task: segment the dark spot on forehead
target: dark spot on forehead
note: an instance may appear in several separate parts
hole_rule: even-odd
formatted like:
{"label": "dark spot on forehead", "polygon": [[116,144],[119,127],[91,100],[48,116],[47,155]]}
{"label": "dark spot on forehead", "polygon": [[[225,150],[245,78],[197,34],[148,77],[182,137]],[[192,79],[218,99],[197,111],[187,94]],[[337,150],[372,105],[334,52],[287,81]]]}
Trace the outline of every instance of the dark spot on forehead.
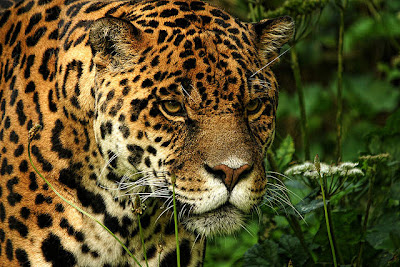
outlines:
{"label": "dark spot on forehead", "polygon": [[167,9],[163,10],[160,14],[160,17],[165,18],[178,15],[178,11],[179,12],[177,9],[173,8],[174,9]]}

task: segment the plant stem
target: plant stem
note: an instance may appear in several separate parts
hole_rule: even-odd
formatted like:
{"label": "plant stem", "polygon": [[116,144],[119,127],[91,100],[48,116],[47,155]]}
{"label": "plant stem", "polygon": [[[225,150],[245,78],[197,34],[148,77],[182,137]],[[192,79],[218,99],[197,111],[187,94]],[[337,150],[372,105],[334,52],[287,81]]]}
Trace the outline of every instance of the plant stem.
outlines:
{"label": "plant stem", "polygon": [[[365,236],[366,230],[367,230],[369,214],[372,203],[373,190],[373,186],[375,181],[375,174],[374,170],[376,166],[374,166],[370,175],[369,179],[368,198],[366,210],[362,228],[362,236]],[[359,252],[357,258],[356,267],[362,266],[362,257],[363,251],[365,244],[365,240],[361,240],[360,245]]]}
{"label": "plant stem", "polygon": [[304,148],[305,158],[306,161],[310,160],[310,150],[309,145],[308,128],[308,124],[306,114],[306,110],[305,105],[303,88],[301,80],[301,75],[299,66],[297,53],[295,44],[291,48],[291,65],[296,85],[297,92],[300,109],[301,128],[302,138]]}
{"label": "plant stem", "polygon": [[344,262],[342,254],[337,244],[335,235],[334,226],[332,219],[331,206],[329,202],[329,199],[327,199],[327,209],[329,222],[331,233],[332,240],[335,250],[336,254],[337,252],[337,256],[339,259],[339,263],[344,266]]}
{"label": "plant stem", "polygon": [[336,119],[337,127],[336,131],[337,137],[336,158],[338,164],[341,160],[342,156],[342,106],[343,76],[343,49],[344,27],[344,12],[347,4],[347,0],[344,0],[342,5],[337,3],[340,11],[340,23],[339,30],[338,53],[338,70],[337,77],[338,81],[337,88],[337,110]]}
{"label": "plant stem", "polygon": [[60,194],[52,185],[39,171],[34,164],[31,157],[31,141],[29,141],[28,144],[28,156],[30,163],[34,169],[36,173],[40,176],[53,192],[59,197],[66,203],[74,208],[78,211],[85,215],[97,223],[110,234],[114,237],[114,239],[118,241],[123,248],[128,254],[135,262],[137,264],[141,267],[141,265],[138,261],[130,251],[116,235],[108,228],[98,220],[94,217],[71,202],[69,201]]}
{"label": "plant stem", "polygon": [[173,198],[173,202],[174,218],[175,230],[176,246],[177,264],[178,267],[180,267],[180,251],[179,242],[178,227],[177,210],[176,206],[175,193],[175,183],[176,177],[174,176],[172,180]]}
{"label": "plant stem", "polygon": [[333,260],[334,266],[337,267],[337,263],[335,250],[331,232],[331,228],[330,223],[326,200],[324,187],[323,185],[323,181],[320,172],[318,171],[320,183],[321,191],[323,199],[324,208],[325,220],[327,231],[331,249]]}
{"label": "plant stem", "polygon": [[145,259],[146,265],[148,267],[148,263],[146,249],[144,241],[144,238],[141,225],[140,219],[140,215],[138,214],[137,213],[138,224],[140,237],[141,239],[143,250],[143,254]]}

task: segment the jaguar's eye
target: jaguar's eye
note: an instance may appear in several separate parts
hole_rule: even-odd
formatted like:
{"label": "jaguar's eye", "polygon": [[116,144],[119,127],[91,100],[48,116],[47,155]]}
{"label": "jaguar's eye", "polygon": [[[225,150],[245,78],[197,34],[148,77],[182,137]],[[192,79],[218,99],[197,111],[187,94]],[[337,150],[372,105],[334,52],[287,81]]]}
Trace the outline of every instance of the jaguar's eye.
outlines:
{"label": "jaguar's eye", "polygon": [[259,97],[248,102],[248,104],[246,106],[247,114],[250,115],[256,114],[261,108],[262,106],[261,99],[260,101]]}
{"label": "jaguar's eye", "polygon": [[165,112],[170,115],[175,116],[182,115],[183,111],[183,108],[181,103],[177,101],[173,100],[168,100],[170,101],[163,101],[161,104],[162,107]]}

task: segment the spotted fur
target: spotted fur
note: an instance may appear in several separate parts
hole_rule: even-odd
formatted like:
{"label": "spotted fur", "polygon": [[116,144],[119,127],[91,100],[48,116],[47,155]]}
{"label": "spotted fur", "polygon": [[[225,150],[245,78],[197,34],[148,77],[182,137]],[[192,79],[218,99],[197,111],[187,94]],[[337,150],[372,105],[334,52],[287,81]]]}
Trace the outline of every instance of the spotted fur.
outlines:
{"label": "spotted fur", "polygon": [[279,48],[291,38],[294,23],[286,17],[253,24],[241,22],[219,9],[199,1],[146,1],[30,0],[14,2],[10,0],[1,3],[0,29],[0,261],[2,266],[129,266],[135,264],[112,237],[95,223],[69,206],[54,194],[30,166],[27,154],[28,132],[37,123],[43,127],[32,143],[32,155],[35,165],[67,199],[92,214],[119,237],[140,261],[144,263],[133,199],[138,195],[146,206],[141,218],[149,266],[176,266],[174,230],[171,218],[172,178],[176,179],[176,196],[180,221],[179,234],[183,266],[202,266],[206,236],[217,234],[228,234],[240,229],[246,215],[259,204],[266,190],[266,181],[263,160],[265,151],[273,139],[278,94],[276,81],[269,67],[259,70],[278,56]]}

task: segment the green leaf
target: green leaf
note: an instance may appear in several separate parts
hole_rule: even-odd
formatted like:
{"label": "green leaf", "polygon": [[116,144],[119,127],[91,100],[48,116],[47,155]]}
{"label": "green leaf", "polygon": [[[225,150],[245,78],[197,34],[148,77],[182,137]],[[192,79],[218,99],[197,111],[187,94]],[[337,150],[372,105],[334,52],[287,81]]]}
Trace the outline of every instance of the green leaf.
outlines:
{"label": "green leaf", "polygon": [[243,261],[243,266],[250,267],[279,267],[283,265],[279,258],[278,253],[278,244],[271,240],[267,239],[262,242],[257,244],[252,247],[245,253]]}
{"label": "green leaf", "polygon": [[398,145],[400,142],[400,109],[399,109],[391,115],[387,120],[384,128],[380,130],[375,131],[369,135],[368,146],[369,152],[372,154],[389,153],[392,159],[400,159],[400,146]]}
{"label": "green leaf", "polygon": [[276,151],[276,155],[278,167],[281,171],[285,169],[285,168],[292,160],[295,151],[293,139],[289,134],[282,142],[279,147]]}
{"label": "green leaf", "polygon": [[268,239],[261,242],[255,245],[246,252],[244,256],[243,262],[243,266],[250,267],[276,267],[287,266],[288,262],[291,260],[294,266],[304,266],[308,259],[308,257],[306,253],[302,247],[298,238],[293,236],[284,234],[279,239],[278,243]]}
{"label": "green leaf", "polygon": [[[362,234],[361,229],[361,217],[353,210],[346,211],[331,211],[333,225],[332,225],[334,232],[336,242],[345,262],[351,262],[354,256],[357,255],[358,249],[358,245],[361,239]],[[319,230],[313,241],[321,246],[316,252],[319,256],[319,261],[332,261],[328,238],[325,224],[321,224]]]}
{"label": "green leaf", "polygon": [[299,212],[302,216],[303,215],[307,214],[315,210],[323,207],[323,201],[320,197],[320,199],[316,199],[320,192],[319,188],[315,188],[312,192],[295,205],[295,210],[294,210],[287,205],[287,204],[284,206],[287,213],[288,214],[294,215],[299,218],[298,214]]}
{"label": "green leaf", "polygon": [[307,254],[306,253],[300,243],[299,239],[296,237],[289,235],[284,235],[280,238],[279,243],[279,253],[282,257],[286,258],[286,262],[290,262],[288,261],[291,260],[294,266],[302,266],[307,262],[308,258]]}
{"label": "green leaf", "polygon": [[351,75],[353,76],[346,75],[344,78],[344,85],[345,89],[343,93],[343,96],[345,100],[352,108],[357,110],[360,115],[365,115],[369,116],[374,115],[378,112],[391,112],[396,109],[398,101],[400,95],[398,90],[389,83],[385,81],[378,80],[371,75]]}
{"label": "green leaf", "polygon": [[310,212],[323,207],[323,200],[321,199],[315,199],[310,201],[309,198],[307,201],[303,201],[301,202],[297,205],[294,207],[300,212],[298,213],[305,214],[310,213]]}
{"label": "green leaf", "polygon": [[390,251],[394,251],[399,248],[396,244],[399,242],[400,234],[400,215],[397,213],[392,213],[390,214],[386,214],[381,217],[378,224],[373,227],[367,231],[366,240],[376,249],[382,249]]}
{"label": "green leaf", "polygon": [[367,44],[375,40],[379,40],[393,38],[397,38],[400,34],[400,27],[398,27],[400,20],[398,16],[394,13],[388,12],[382,12],[379,20],[371,17],[362,16],[346,30],[344,40],[344,52],[347,53],[356,49],[357,49],[357,45]]}
{"label": "green leaf", "polygon": [[387,119],[386,124],[384,128],[384,133],[387,135],[400,134],[400,109],[395,112]]}

